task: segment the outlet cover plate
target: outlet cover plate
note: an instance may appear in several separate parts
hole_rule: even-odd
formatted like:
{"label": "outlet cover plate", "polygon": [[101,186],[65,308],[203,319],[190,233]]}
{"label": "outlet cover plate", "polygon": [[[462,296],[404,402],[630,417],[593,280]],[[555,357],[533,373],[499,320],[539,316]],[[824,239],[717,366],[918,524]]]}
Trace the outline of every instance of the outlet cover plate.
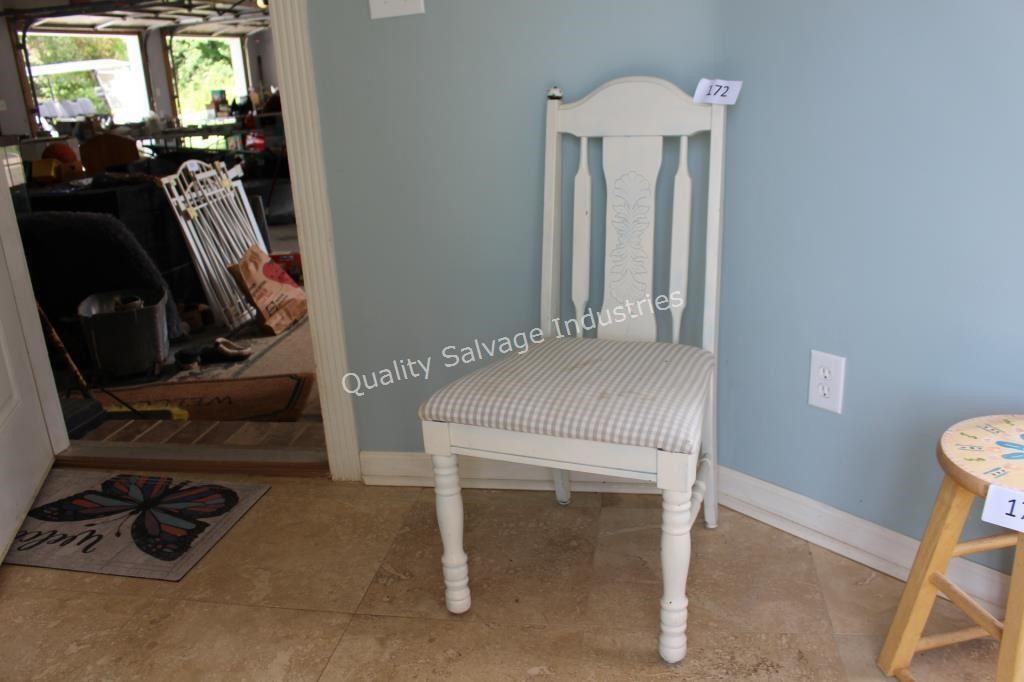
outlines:
{"label": "outlet cover plate", "polygon": [[842,414],[844,391],[846,358],[812,349],[809,383],[808,403],[813,406],[839,414]]}
{"label": "outlet cover plate", "polygon": [[425,14],[425,0],[369,0],[370,19],[379,19],[418,14]]}

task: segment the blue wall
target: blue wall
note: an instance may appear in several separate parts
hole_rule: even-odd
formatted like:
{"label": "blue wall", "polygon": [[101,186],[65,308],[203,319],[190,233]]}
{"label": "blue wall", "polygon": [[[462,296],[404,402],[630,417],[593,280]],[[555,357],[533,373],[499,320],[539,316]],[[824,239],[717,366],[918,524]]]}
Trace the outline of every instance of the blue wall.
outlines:
{"label": "blue wall", "polygon": [[[370,22],[365,1],[312,3],[311,26],[325,140],[351,366],[359,373],[388,366],[394,358],[437,356],[442,347],[524,330],[537,324],[544,90],[557,82],[573,100],[609,78],[636,73],[663,77],[689,88],[705,74],[745,80],[741,102],[729,112],[721,357],[721,463],[910,535],[921,535],[940,476],[932,446],[945,426],[968,415],[1020,410],[1024,316],[1014,302],[1024,291],[1017,254],[1024,252],[1021,172],[1024,95],[1017,85],[1024,52],[1019,36],[1024,6],[1011,0],[986,2],[694,1],[532,0],[427,0],[427,15]],[[424,397],[462,372],[434,367],[431,382],[407,381],[355,400],[362,449],[417,450],[422,448],[414,409]],[[845,410],[841,417],[806,406],[810,348],[848,356]],[[794,96],[804,82],[814,86],[814,95]]]}
{"label": "blue wall", "polygon": [[[757,3],[730,0],[722,24],[731,27],[717,72],[745,80],[740,102],[729,114],[721,349],[721,457],[724,464],[906,534],[921,536],[941,477],[933,446],[945,427],[968,416],[1024,410],[1024,281],[1016,264],[1024,249],[1024,193],[1022,189],[1024,90],[1018,86],[1024,57],[1024,4],[1017,2],[859,2],[794,0]],[[844,414],[837,415],[807,407],[807,374],[811,347],[848,357]],[[814,86],[813,97],[793,97],[802,83]]]}
{"label": "blue wall", "polygon": [[645,1],[642,13],[631,3],[608,0],[429,0],[426,15],[369,21],[367,1],[311,2],[310,19],[323,126],[326,132],[328,185],[331,192],[350,365],[358,373],[389,366],[393,359],[434,356],[430,382],[412,381],[373,391],[355,401],[362,450],[422,451],[417,406],[435,390],[473,367],[437,368],[442,348],[531,329],[538,324],[545,95],[550,85],[561,84],[568,100],[577,98],[609,79],[643,72],[680,83],[693,83],[714,64],[713,2]]}

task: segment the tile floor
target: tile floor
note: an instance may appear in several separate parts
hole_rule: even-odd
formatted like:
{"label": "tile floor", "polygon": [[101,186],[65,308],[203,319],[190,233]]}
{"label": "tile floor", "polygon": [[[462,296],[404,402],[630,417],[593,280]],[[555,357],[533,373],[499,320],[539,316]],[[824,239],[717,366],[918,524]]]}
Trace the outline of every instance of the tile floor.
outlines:
{"label": "tile floor", "polygon": [[[474,605],[469,614],[449,616],[442,603],[438,540],[430,489],[369,487],[320,480],[270,478],[271,490],[181,582],[174,583],[12,566],[0,567],[0,680],[108,680],[516,680],[532,678],[586,680],[881,680],[873,662],[901,591],[902,583],[734,512],[724,509],[719,530],[695,526],[690,583],[689,655],[681,665],[667,667],[657,657],[660,504],[657,497],[577,493],[570,508],[557,507],[550,493],[468,490],[464,492]],[[995,643],[980,641],[917,656],[912,670],[921,681],[994,679]],[[966,626],[965,617],[943,602],[931,623],[933,630]]]}

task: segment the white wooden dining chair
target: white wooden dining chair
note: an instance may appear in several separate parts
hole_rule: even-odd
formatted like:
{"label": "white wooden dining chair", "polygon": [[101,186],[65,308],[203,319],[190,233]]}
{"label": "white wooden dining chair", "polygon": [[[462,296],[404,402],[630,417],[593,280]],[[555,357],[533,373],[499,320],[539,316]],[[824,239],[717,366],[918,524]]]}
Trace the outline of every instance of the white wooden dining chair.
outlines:
{"label": "white wooden dining chair", "polygon": [[[721,252],[725,111],[722,105],[699,104],[672,83],[652,77],[627,77],[608,82],[577,102],[563,103],[557,87],[548,93],[544,189],[541,328],[550,332],[529,350],[482,368],[442,388],[420,407],[425,449],[433,461],[446,605],[451,613],[463,613],[471,607],[467,559],[463,546],[463,511],[456,456],[461,455],[551,467],[558,502],[570,502],[570,470],[654,482],[662,492],[662,590],[659,650],[664,661],[675,662],[685,657],[687,606],[685,588],[691,551],[690,530],[703,500],[705,523],[713,529],[717,521],[715,392]],[[567,327],[575,333],[590,298],[591,182],[586,141],[601,137],[603,171],[607,186],[604,291],[600,309],[592,302],[598,338],[566,335],[566,325],[552,324],[560,310],[561,137],[564,133],[579,138],[580,158],[573,191],[572,299],[576,315]],[[691,181],[688,169],[688,137],[710,132],[702,349],[678,343],[687,290],[691,215]],[[669,292],[653,292],[655,187],[662,161],[664,138],[676,138],[680,151],[673,182]],[[672,342],[657,342],[654,309],[671,310]]]}

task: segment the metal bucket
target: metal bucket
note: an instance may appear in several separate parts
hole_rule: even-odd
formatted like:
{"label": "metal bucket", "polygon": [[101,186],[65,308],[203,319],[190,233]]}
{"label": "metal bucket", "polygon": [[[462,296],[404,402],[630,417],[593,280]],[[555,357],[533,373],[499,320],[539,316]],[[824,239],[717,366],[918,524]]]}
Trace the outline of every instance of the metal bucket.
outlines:
{"label": "metal bucket", "polygon": [[92,294],[78,305],[78,316],[96,368],[103,373],[115,376],[125,376],[144,373],[158,373],[170,354],[166,317],[166,291],[136,289]]}

